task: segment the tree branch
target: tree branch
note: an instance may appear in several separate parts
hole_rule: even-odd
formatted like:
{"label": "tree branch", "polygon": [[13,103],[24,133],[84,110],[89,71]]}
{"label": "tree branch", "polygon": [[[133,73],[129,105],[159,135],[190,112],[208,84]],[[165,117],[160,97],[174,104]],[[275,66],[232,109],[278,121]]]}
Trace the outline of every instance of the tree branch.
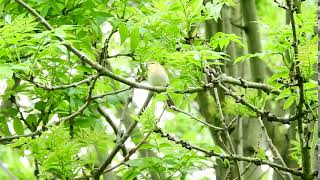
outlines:
{"label": "tree branch", "polygon": [[282,92],[279,90],[273,90],[273,87],[267,84],[253,82],[242,79],[243,78],[236,79],[232,77],[228,76],[225,74],[221,74],[216,78],[216,82],[217,81],[221,83],[226,83],[235,85],[240,86],[244,88],[251,88],[261,90],[268,94],[271,93],[277,95],[278,95]]}
{"label": "tree branch", "polygon": [[[231,138],[227,128],[227,126],[225,122],[224,115],[222,111],[222,110],[219,97],[217,88],[214,88],[214,95],[216,103],[220,117],[220,121],[223,126],[224,130],[224,133],[226,137],[228,142],[232,153],[229,153],[231,157],[233,152],[233,154],[237,154],[236,153],[234,146],[233,146]],[[237,161],[235,159],[234,162],[236,167],[238,178],[240,180],[241,180],[241,175],[239,165]],[[221,142],[223,142],[222,140]]]}
{"label": "tree branch", "polygon": [[[297,84],[299,89],[299,101],[297,106],[297,110],[298,114],[302,114],[304,112],[303,107],[305,102],[304,91],[304,80],[300,66],[300,61],[298,58],[299,53],[298,44],[298,43],[295,20],[294,14],[295,8],[294,8],[291,0],[286,0],[287,6],[289,7],[288,11],[290,18],[292,33],[293,44],[292,44],[294,52],[294,61],[291,70],[294,74],[294,78],[297,80]],[[309,180],[313,179],[312,173],[310,148],[306,139],[304,139],[303,121],[302,117],[297,119],[298,128],[299,140],[300,144],[301,154],[303,173],[303,178],[307,180]],[[300,8],[298,11],[300,12]],[[299,3],[301,2],[296,2]]]}
{"label": "tree branch", "polygon": [[219,131],[225,130],[223,128],[215,126],[205,122],[206,121],[203,121],[189,113],[184,111],[180,109],[175,106],[170,106],[169,108],[173,110],[184,114],[189,116],[192,119],[196,120],[196,121],[201,123],[209,127],[209,128],[213,128],[211,129]]}
{"label": "tree branch", "polygon": [[[98,111],[105,119],[112,128],[114,132],[115,135],[117,136],[119,132],[116,126],[109,115],[104,111],[101,105],[99,105],[97,109]],[[126,156],[127,155],[127,151],[124,145],[121,148],[123,156]]]}
{"label": "tree branch", "polygon": [[79,109],[68,116],[61,118],[58,122],[57,120],[54,124],[56,125],[61,123],[62,122],[69,121],[71,120],[80,114],[82,114],[82,113],[90,104],[92,100],[92,92],[95,86],[97,79],[100,77],[99,72],[95,77],[93,82],[88,91],[88,95],[86,99],[86,101],[83,106],[82,105]]}
{"label": "tree branch", "polygon": [[121,162],[116,165],[105,170],[103,173],[106,173],[111,171],[117,168],[128,161],[129,159],[130,161],[130,157],[142,146],[140,145],[143,145],[147,139],[151,134],[154,131],[150,131],[143,139],[143,140],[139,142],[136,146],[136,147],[133,148],[129,150],[129,152],[124,158]]}
{"label": "tree branch", "polygon": [[278,6],[278,7],[282,8],[286,10],[290,10],[289,9],[284,3],[280,2],[278,1],[280,0],[274,0],[274,1]]}
{"label": "tree branch", "polygon": [[298,176],[302,176],[302,172],[294,169],[288,168],[272,162],[257,158],[247,157],[240,156],[235,154],[229,155],[219,153],[201,148],[191,144],[188,142],[177,138],[173,136],[168,133],[164,132],[160,129],[156,129],[154,132],[159,134],[160,136],[165,138],[168,140],[180,145],[184,148],[190,150],[195,150],[204,153],[206,157],[217,157],[222,159],[227,159],[231,161],[235,160],[238,161],[245,161],[250,163],[250,162],[258,166],[261,165],[267,165],[273,168],[277,169],[281,171],[288,172],[294,175]]}
{"label": "tree branch", "polygon": [[[128,138],[138,123],[138,121],[133,121],[127,130],[116,144],[114,148],[105,161],[94,173],[94,179],[99,180],[100,175],[102,174],[106,167],[110,164],[117,153]],[[151,100],[153,93],[151,92],[149,92],[148,96],[145,102],[141,108],[138,114],[140,117],[145,110]]]}
{"label": "tree branch", "polygon": [[92,99],[93,100],[102,98],[106,96],[113,95],[115,95],[119,93],[127,91],[131,89],[132,89],[132,87],[128,87],[128,88],[121,89],[116,91],[105,93],[100,95],[92,96],[91,100]]}
{"label": "tree branch", "polygon": [[[287,167],[287,166],[283,159],[281,155],[273,143],[264,125],[264,123],[261,119],[261,117],[258,117],[259,122],[264,135],[268,145],[269,145],[270,148],[275,158],[276,159],[280,161],[278,162],[280,162],[282,166]],[[287,173],[286,174],[289,180],[293,180],[293,176],[292,178],[291,174]]]}
{"label": "tree branch", "polygon": [[33,84],[37,87],[45,89],[50,91],[54,90],[65,89],[73,87],[77,87],[82,84],[90,82],[91,80],[95,78],[95,76],[89,76],[89,77],[85,79],[78,82],[71,83],[71,84],[55,86],[50,86],[49,84],[49,86],[35,82],[33,78],[29,79],[24,79],[24,80],[29,82]]}
{"label": "tree branch", "polygon": [[1,144],[5,144],[6,142],[10,142],[15,139],[18,139],[24,137],[33,137],[41,134],[41,131],[36,131],[34,132],[33,132],[29,134],[22,135],[18,135],[7,137],[2,137],[0,138],[0,142]]}
{"label": "tree branch", "polygon": [[279,117],[269,112],[262,110],[246,101],[243,97],[237,95],[230,90],[232,89],[229,89],[224,86],[220,83],[218,83],[218,85],[223,91],[224,89],[225,94],[230,96],[235,99],[237,103],[240,103],[246,106],[250,109],[269,121],[280,122],[284,124],[290,124],[291,121],[294,121],[304,116],[307,112],[305,112],[299,113],[293,116],[287,117],[289,118],[283,117]]}

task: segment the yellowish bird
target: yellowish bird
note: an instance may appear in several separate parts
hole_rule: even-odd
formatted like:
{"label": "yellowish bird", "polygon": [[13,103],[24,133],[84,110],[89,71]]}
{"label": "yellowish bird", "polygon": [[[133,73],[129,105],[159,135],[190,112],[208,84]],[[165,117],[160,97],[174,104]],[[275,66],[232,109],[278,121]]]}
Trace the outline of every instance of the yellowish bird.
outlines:
{"label": "yellowish bird", "polygon": [[[169,82],[169,78],[163,66],[159,63],[155,61],[149,61],[151,62],[147,62],[148,76],[148,82],[153,86],[160,86],[165,87],[167,86]],[[170,96],[167,93],[168,97],[167,103],[169,107],[174,105],[174,104]]]}
{"label": "yellowish bird", "polygon": [[168,85],[169,81],[168,75],[167,74],[164,68],[160,63],[152,61],[147,63],[148,71],[148,82],[153,86],[162,86],[164,87]]}

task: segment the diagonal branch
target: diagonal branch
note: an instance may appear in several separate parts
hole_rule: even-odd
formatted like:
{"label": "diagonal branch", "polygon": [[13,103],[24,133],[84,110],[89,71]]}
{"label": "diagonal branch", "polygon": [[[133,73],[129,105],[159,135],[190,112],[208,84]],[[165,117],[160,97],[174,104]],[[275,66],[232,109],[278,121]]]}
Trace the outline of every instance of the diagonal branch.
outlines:
{"label": "diagonal branch", "polygon": [[267,165],[273,168],[277,169],[281,171],[288,172],[294,175],[298,176],[302,176],[302,172],[297,170],[286,167],[283,166],[269,161],[258,158],[247,157],[241,156],[235,154],[229,155],[225,154],[217,153],[211,150],[207,150],[197,146],[193,145],[186,141],[177,138],[168,133],[164,132],[159,128],[153,132],[157,133],[162,137],[167,139],[168,140],[180,145],[184,148],[190,150],[195,150],[204,153],[206,157],[217,157],[222,159],[227,159],[231,161],[235,160],[238,161],[245,161],[251,163],[252,163],[258,166],[263,165]]}
{"label": "diagonal branch", "polygon": [[114,166],[107,169],[102,173],[105,173],[111,171],[117,168],[123,164],[125,164],[136,151],[144,144],[147,139],[151,134],[154,131],[150,131],[143,139],[143,140],[138,143],[134,148],[130,149],[129,153],[127,154],[121,162]]}
{"label": "diagonal branch", "polygon": [[[127,130],[126,133],[123,134],[120,139],[116,144],[114,148],[109,155],[105,161],[94,173],[94,179],[99,180],[100,175],[101,175],[108,165],[110,165],[110,164],[117,153],[120,149],[121,147],[129,137],[131,133],[134,129],[138,123],[138,121],[133,121]],[[151,92],[149,92],[148,96],[145,102],[141,108],[138,114],[140,117],[145,110],[151,100],[153,93]]]}
{"label": "diagonal branch", "polygon": [[91,80],[95,78],[95,76],[89,76],[89,77],[85,79],[78,82],[71,83],[71,84],[55,86],[47,85],[42,84],[35,82],[33,78],[29,79],[24,79],[24,80],[29,82],[33,84],[37,87],[45,89],[50,91],[53,90],[65,89],[73,87],[77,87],[82,84],[90,82]]}
{"label": "diagonal branch", "polygon": [[[112,128],[114,132],[115,135],[117,136],[119,132],[116,126],[109,115],[104,111],[101,105],[99,105],[97,109],[98,111],[105,119]],[[122,146],[121,148],[123,156],[126,156],[127,155],[127,151],[125,147],[126,146]]]}
{"label": "diagonal branch", "polygon": [[[226,135],[226,138],[229,144],[230,150],[231,148],[231,153],[228,151],[230,155],[231,157],[233,152],[233,154],[237,154],[236,153],[234,146],[233,146],[231,138],[229,133],[227,127],[225,120],[224,115],[222,111],[222,107],[221,106],[219,97],[217,88],[214,88],[214,95],[218,110],[219,111],[220,121],[223,126],[224,130],[224,134]],[[235,159],[234,162],[236,167],[238,178],[240,180],[241,180],[241,174],[238,162]],[[226,149],[228,149],[227,147]]]}
{"label": "diagonal branch", "polygon": [[285,10],[289,10],[288,5],[287,7],[284,3],[280,2],[278,1],[280,0],[274,0],[274,1],[278,6],[279,7],[285,9]]}
{"label": "diagonal branch", "polygon": [[215,126],[205,122],[206,121],[203,121],[193,115],[178,108],[174,106],[170,106],[169,108],[173,110],[184,114],[187,115],[192,119],[196,120],[196,121],[201,123],[209,127],[210,128],[214,129],[212,130],[216,130],[220,131],[224,130],[223,128]]}
{"label": "diagonal branch", "polygon": [[20,120],[23,121],[23,122],[27,127],[30,131],[33,131],[34,128],[28,123],[24,117],[19,105],[18,104],[15,96],[13,95],[11,95],[10,100],[14,105],[15,103],[15,105],[20,116]]}
{"label": "diagonal branch", "polygon": [[218,81],[218,86],[223,90],[225,94],[230,96],[235,99],[237,103],[240,103],[246,106],[250,109],[269,121],[282,122],[280,123],[286,124],[290,124],[291,121],[294,121],[304,116],[307,112],[307,111],[299,113],[293,116],[287,117],[279,117],[269,112],[262,110],[246,101],[242,96],[239,96],[230,90],[232,89],[227,88],[220,83]]}
{"label": "diagonal branch", "polygon": [[71,120],[80,114],[82,114],[82,113],[90,104],[92,100],[92,92],[95,86],[97,79],[100,77],[99,72],[95,77],[93,83],[92,81],[92,85],[89,87],[88,94],[86,100],[86,101],[79,109],[68,116],[62,118],[58,121],[54,122],[55,125],[56,123],[56,125],[61,123],[62,122],[69,121]]}
{"label": "diagonal branch", "polygon": [[[263,121],[262,121],[261,117],[258,117],[259,122],[264,135],[269,146],[276,160],[277,159],[284,167],[288,167],[287,166],[283,159],[281,155],[273,143],[267,131]],[[293,180],[292,176],[291,175],[291,174],[286,173],[288,174],[286,174],[289,180]]]}
{"label": "diagonal branch", "polygon": [[129,87],[127,88],[126,88],[118,90],[111,92],[105,93],[100,95],[92,96],[91,100],[92,99],[93,100],[102,98],[106,96],[113,95],[115,95],[119,93],[127,91],[133,88]]}

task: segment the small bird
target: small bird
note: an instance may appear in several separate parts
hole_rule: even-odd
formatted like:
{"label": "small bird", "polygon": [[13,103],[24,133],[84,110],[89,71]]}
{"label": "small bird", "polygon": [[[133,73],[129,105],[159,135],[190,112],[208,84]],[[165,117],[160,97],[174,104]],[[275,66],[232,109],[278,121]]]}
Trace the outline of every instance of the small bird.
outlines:
{"label": "small bird", "polygon": [[168,75],[167,74],[164,68],[160,63],[153,61],[151,62],[147,62],[148,72],[148,82],[153,86],[162,86],[164,87],[168,85],[169,81]]}
{"label": "small bird", "polygon": [[[167,86],[169,82],[169,78],[163,66],[159,63],[155,61],[149,61],[151,62],[147,62],[148,76],[148,82],[153,86],[160,86],[165,87]],[[168,98],[167,103],[169,107],[173,106],[174,105],[173,101],[169,95],[167,93]]]}

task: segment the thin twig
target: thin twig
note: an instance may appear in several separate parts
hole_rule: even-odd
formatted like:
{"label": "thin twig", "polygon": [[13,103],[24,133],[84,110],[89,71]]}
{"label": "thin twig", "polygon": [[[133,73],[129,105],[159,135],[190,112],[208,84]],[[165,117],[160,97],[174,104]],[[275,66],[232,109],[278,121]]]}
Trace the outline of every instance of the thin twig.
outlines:
{"label": "thin twig", "polygon": [[[248,163],[248,164],[241,173],[241,177],[242,176],[248,171],[250,167],[253,163],[252,162]],[[237,177],[233,180],[237,180],[239,178]]]}
{"label": "thin twig", "polygon": [[111,171],[126,163],[135,152],[140,148],[142,144],[144,144],[147,139],[151,134],[154,131],[149,131],[147,135],[143,138],[144,139],[135,146],[137,147],[135,147],[130,150],[129,151],[129,152],[124,158],[121,162],[114,166],[105,170],[103,173],[106,173]]}
{"label": "thin twig", "polygon": [[105,97],[106,96],[118,94],[122,92],[128,91],[129,90],[133,88],[129,87],[127,88],[126,88],[118,90],[111,92],[105,93],[100,95],[92,96],[91,100],[92,99],[93,100]]}
{"label": "thin twig", "polygon": [[24,117],[19,105],[18,104],[15,96],[13,95],[12,94],[10,99],[13,104],[15,104],[15,105],[20,116],[20,120],[23,121],[23,122],[27,127],[30,131],[34,131],[33,130],[32,126],[28,123]]}
{"label": "thin twig", "polygon": [[[287,166],[283,159],[281,155],[273,143],[270,137],[269,136],[267,131],[264,125],[264,123],[261,119],[261,117],[258,117],[259,122],[264,135],[267,142],[275,158],[280,161],[281,165],[285,166],[283,167],[287,167]],[[287,173],[286,174],[289,180],[290,180],[294,179],[292,178],[291,174]]]}
{"label": "thin twig", "polygon": [[[231,157],[233,152],[234,155],[235,153],[236,155],[236,152],[234,146],[233,146],[231,138],[227,128],[227,126],[225,122],[224,114],[223,114],[218,93],[217,88],[214,88],[214,94],[216,102],[220,117],[220,121],[224,128],[224,134],[225,134],[230,147],[232,153],[230,153]],[[238,179],[241,180],[241,177],[239,165],[237,161],[235,159],[234,161],[236,168],[238,176]]]}
{"label": "thin twig", "polygon": [[133,92],[134,90],[132,89],[130,94],[129,97],[128,97],[121,114],[120,121],[119,120],[118,130],[119,132],[116,137],[116,143],[119,143],[120,140],[122,135],[123,135],[123,132],[122,127],[124,123],[125,119],[126,118],[128,113],[129,113],[129,104],[132,102],[133,98]]}
{"label": "thin twig", "polygon": [[280,0],[274,0],[274,1],[278,6],[278,7],[282,8],[286,10],[290,10],[289,9],[284,3],[280,2],[278,1]]}
{"label": "thin twig", "polygon": [[196,121],[201,123],[209,127],[210,128],[214,129],[212,130],[216,130],[220,131],[224,130],[223,128],[212,125],[204,121],[203,121],[189,113],[184,111],[180,109],[175,106],[170,106],[169,108],[173,110],[187,115],[192,119],[196,120]]}
{"label": "thin twig", "polygon": [[[104,111],[101,105],[99,105],[97,109],[98,111],[105,119],[112,128],[114,132],[114,133],[117,137],[118,133],[118,130],[116,126],[109,115]],[[123,156],[126,156],[127,155],[127,151],[124,145],[121,148]]]}
{"label": "thin twig", "polygon": [[131,53],[127,53],[125,54],[120,54],[112,55],[108,55],[107,58],[116,58],[121,56],[128,57],[132,57],[135,55]]}
{"label": "thin twig", "polygon": [[82,84],[90,82],[91,80],[95,78],[95,76],[89,76],[89,77],[85,79],[78,82],[76,82],[69,84],[65,85],[51,86],[46,85],[35,82],[33,78],[29,79],[24,79],[24,80],[29,82],[33,84],[37,87],[45,89],[50,91],[54,90],[65,89],[73,87],[77,87]]}
{"label": "thin twig", "polygon": [[[101,175],[106,168],[112,161],[115,156],[120,149],[120,148],[125,142],[128,138],[138,123],[137,121],[133,121],[127,130],[126,133],[123,134],[121,138],[116,144],[114,148],[101,166],[93,173],[94,175],[94,179],[99,180],[100,175]],[[149,92],[148,96],[145,102],[141,108],[138,114],[140,117],[145,110],[151,100],[153,93],[151,92]]]}
{"label": "thin twig", "polygon": [[229,129],[233,124],[235,122],[240,119],[238,118],[240,117],[235,117],[237,118],[232,119],[230,123],[227,125],[227,129]]}
{"label": "thin twig", "polygon": [[62,122],[68,121],[71,120],[80,114],[82,114],[82,113],[90,104],[92,100],[92,92],[95,86],[97,80],[100,76],[101,75],[97,74],[94,79],[94,81],[93,81],[91,86],[89,87],[88,94],[86,100],[86,101],[79,109],[68,116],[62,118],[58,121],[54,122],[55,125],[60,124]]}

